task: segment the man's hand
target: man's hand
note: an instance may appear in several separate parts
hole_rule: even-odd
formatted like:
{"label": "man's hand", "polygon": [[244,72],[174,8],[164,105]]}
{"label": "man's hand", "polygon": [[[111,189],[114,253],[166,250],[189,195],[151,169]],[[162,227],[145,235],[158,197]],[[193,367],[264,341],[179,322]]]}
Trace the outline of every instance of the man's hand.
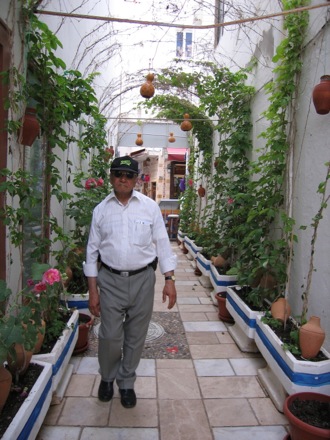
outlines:
{"label": "man's hand", "polygon": [[167,302],[166,301],[167,296],[169,300],[168,303],[168,309],[172,309],[176,303],[176,298],[177,296],[176,289],[174,281],[166,281],[163,290],[163,303]]}
{"label": "man's hand", "polygon": [[88,277],[89,297],[89,309],[92,314],[97,317],[100,317],[100,301],[99,294],[97,286],[97,278],[92,277]]}

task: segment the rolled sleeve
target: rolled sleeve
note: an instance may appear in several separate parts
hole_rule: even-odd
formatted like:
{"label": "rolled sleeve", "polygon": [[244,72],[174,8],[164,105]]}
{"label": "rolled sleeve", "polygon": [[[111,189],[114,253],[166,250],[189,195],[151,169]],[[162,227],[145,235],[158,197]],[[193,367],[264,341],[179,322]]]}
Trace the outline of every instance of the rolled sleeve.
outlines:
{"label": "rolled sleeve", "polygon": [[96,263],[84,263],[83,266],[83,271],[86,277],[97,277],[98,273],[98,264]]}

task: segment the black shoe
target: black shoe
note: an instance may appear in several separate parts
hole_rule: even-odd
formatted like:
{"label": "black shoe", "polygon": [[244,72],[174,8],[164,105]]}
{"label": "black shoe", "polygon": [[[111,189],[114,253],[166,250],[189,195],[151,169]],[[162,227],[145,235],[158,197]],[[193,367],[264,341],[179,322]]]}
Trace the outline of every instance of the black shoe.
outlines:
{"label": "black shoe", "polygon": [[103,402],[107,402],[111,400],[113,396],[114,393],[113,388],[113,382],[108,382],[101,380],[98,391],[98,396],[99,400]]}
{"label": "black shoe", "polygon": [[134,389],[119,389],[121,397],[121,403],[123,407],[127,408],[131,408],[135,407],[137,399],[136,400],[136,395]]}

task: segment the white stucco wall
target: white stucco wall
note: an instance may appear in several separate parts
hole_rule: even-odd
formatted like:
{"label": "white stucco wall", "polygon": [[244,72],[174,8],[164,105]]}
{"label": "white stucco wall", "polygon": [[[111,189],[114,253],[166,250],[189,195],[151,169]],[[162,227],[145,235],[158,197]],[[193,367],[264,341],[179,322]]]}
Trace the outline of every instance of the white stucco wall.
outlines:
{"label": "white stucco wall", "polygon": [[[328,7],[310,11],[310,19],[297,105],[297,130],[295,144],[293,150],[294,157],[293,186],[293,216],[296,222],[296,231],[298,242],[294,248],[294,255],[288,288],[288,296],[293,316],[300,316],[302,308],[301,296],[305,289],[310,262],[312,229],[311,224],[320,207],[321,196],[317,192],[318,185],[325,180],[326,172],[325,162],[329,161],[330,141],[330,114],[323,116],[317,114],[311,99],[313,87],[318,83],[321,75],[330,74],[330,28],[322,30],[326,20]],[[237,26],[231,26],[225,29],[218,48],[218,57],[224,64],[233,69],[246,67],[251,60],[257,59],[248,81],[257,89],[252,104],[253,139],[254,151],[251,158],[256,158],[255,149],[261,147],[264,141],[257,136],[268,126],[261,113],[268,107],[267,97],[264,92],[263,87],[272,77],[273,64],[271,60],[273,52],[283,37],[282,18],[259,21],[244,27],[244,31]],[[328,261],[330,245],[330,207],[324,211],[318,230],[318,235],[315,247],[314,262],[315,271],[313,275],[310,293],[308,316],[317,315],[321,317],[321,324],[326,332],[325,348],[330,349],[330,321],[329,317],[330,303],[330,266]],[[259,1],[253,5],[268,14],[278,10],[278,3]],[[305,230],[298,229],[301,225],[309,227]],[[320,4],[313,0],[311,4]],[[330,194],[329,187],[326,195]]]}

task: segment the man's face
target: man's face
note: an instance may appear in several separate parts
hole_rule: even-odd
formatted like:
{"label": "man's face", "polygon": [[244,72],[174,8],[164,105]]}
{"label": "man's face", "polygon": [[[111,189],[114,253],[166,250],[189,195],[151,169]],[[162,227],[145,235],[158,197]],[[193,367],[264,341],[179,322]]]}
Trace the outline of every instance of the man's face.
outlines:
{"label": "man's face", "polygon": [[137,174],[130,171],[112,171],[110,174],[110,181],[114,189],[114,190],[117,194],[128,195],[131,193],[135,186],[137,181]]}

